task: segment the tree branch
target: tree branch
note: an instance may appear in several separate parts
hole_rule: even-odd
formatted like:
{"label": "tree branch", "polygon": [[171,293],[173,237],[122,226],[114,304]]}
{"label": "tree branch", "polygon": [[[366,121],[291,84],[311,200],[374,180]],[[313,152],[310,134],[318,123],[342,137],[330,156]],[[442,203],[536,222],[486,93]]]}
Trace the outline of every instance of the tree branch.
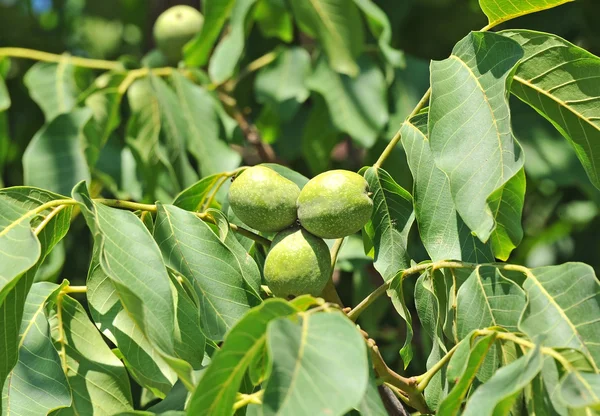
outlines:
{"label": "tree branch", "polygon": [[28,59],[47,62],[53,62],[58,63],[66,60],[70,63],[76,66],[95,69],[112,70],[124,70],[124,68],[120,62],[116,61],[110,61],[77,57],[66,54],[60,55],[31,49],[12,47],[8,47],[4,48],[0,48],[0,56]]}

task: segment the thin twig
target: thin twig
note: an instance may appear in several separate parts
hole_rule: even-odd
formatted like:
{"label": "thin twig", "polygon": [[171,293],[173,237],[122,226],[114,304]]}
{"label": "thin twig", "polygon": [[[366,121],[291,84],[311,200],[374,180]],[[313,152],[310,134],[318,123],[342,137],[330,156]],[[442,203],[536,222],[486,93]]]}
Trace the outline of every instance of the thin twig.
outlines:
{"label": "thin twig", "polygon": [[93,59],[71,56],[67,54],[55,54],[31,49],[14,47],[7,47],[5,48],[0,48],[0,56],[28,59],[47,62],[53,62],[57,63],[66,59],[72,64],[76,66],[95,69],[112,70],[125,70],[119,61],[112,61]]}

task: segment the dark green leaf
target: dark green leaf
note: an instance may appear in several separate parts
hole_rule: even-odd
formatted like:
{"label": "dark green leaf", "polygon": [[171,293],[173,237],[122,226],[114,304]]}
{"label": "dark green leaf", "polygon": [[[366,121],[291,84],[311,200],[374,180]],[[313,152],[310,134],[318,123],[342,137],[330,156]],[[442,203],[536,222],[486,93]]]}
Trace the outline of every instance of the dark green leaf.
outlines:
{"label": "dark green leaf", "polygon": [[285,414],[290,415],[321,415],[342,414],[357,406],[361,401],[368,385],[368,362],[365,342],[355,325],[341,313],[309,313],[300,317],[298,323],[285,318],[278,319],[268,324],[267,343],[272,361],[272,366],[265,390],[262,410],[265,415]]}
{"label": "dark green leaf", "polygon": [[514,66],[523,54],[522,48],[516,42],[497,34],[473,32],[456,45],[450,58],[443,61],[434,61],[431,66],[432,91],[428,127],[430,144],[436,165],[448,176],[451,194],[457,211],[467,225],[482,242],[486,242],[495,228],[495,222],[488,200],[491,195],[517,174],[523,165],[523,154],[511,131],[510,116],[507,95],[507,82]]}
{"label": "dark green leaf", "polygon": [[339,132],[332,123],[330,114],[323,98],[319,95],[312,97],[313,104],[302,134],[302,153],[312,173],[317,174],[327,170],[331,163],[331,153],[337,143],[340,136]]}
{"label": "dark green leaf", "polygon": [[214,174],[204,178],[187,188],[178,194],[173,201],[173,205],[188,211],[197,212],[201,211],[207,200],[207,198],[213,188],[224,176],[220,174]]}
{"label": "dark green leaf", "polygon": [[262,34],[266,37],[276,37],[287,43],[293,40],[294,33],[293,20],[290,11],[287,7],[285,0],[260,0],[256,6],[254,17]]}
{"label": "dark green leaf", "polygon": [[289,303],[281,299],[269,299],[246,314],[228,333],[222,348],[216,352],[209,367],[204,373],[190,401],[188,408],[188,414],[207,414],[224,415],[233,414],[233,406],[236,393],[239,389],[244,375],[254,356],[260,352],[265,343],[267,324],[278,317],[292,315],[298,311]]}
{"label": "dark green leaf", "polygon": [[108,140],[111,134],[120,125],[120,113],[119,113],[122,96],[116,89],[107,89],[95,93],[89,96],[85,101],[86,107],[91,109],[92,113],[92,117],[85,126],[84,133],[86,140],[85,153],[88,165],[93,167],[99,158],[100,152]]}

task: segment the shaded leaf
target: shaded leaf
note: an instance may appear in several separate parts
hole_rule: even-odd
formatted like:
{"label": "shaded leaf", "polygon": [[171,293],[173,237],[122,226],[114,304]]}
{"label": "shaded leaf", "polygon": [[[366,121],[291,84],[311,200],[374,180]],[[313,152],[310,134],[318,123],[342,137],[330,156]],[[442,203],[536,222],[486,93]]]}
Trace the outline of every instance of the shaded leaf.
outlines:
{"label": "shaded leaf", "polygon": [[262,411],[266,415],[284,414],[289,415],[321,415],[342,414],[357,406],[361,401],[367,387],[369,374],[366,345],[362,336],[353,323],[340,313],[315,313],[302,315],[296,323],[284,317],[269,323],[267,334],[267,344],[272,361],[272,367],[264,393]]}
{"label": "shaded leaf", "polygon": [[366,56],[361,56],[358,62],[361,71],[354,78],[334,72],[323,57],[318,60],[313,71],[306,83],[310,89],[322,95],[326,102],[334,124],[339,131],[348,133],[355,141],[366,147],[371,147],[375,142],[378,135],[385,126],[388,119],[388,110],[385,79],[381,71],[373,61]]}
{"label": "shaded leaf", "polygon": [[360,70],[354,59],[362,52],[364,41],[364,32],[360,14],[355,4],[345,0],[298,0],[290,3],[296,20],[301,30],[318,39],[326,53],[332,69],[337,72],[352,76],[357,76]]}
{"label": "shaded leaf", "polygon": [[386,293],[390,298],[395,309],[400,316],[406,323],[406,331],[404,343],[400,351],[400,355],[405,369],[410,364],[414,352],[412,346],[413,329],[412,322],[412,318],[410,310],[407,306],[404,288],[404,281],[402,273],[398,273],[393,279]]}
{"label": "shaded leaf", "polygon": [[600,374],[588,373],[573,371],[565,375],[560,384],[560,394],[563,401],[569,408],[600,407]]}
{"label": "shaded leaf", "polygon": [[193,214],[172,206],[160,205],[154,231],[154,236],[163,255],[166,264],[188,279],[191,283],[200,301],[200,313],[203,329],[208,338],[218,341],[222,340],[226,332],[253,306],[257,305],[261,300],[254,290],[250,289],[236,257],[214,233],[209,226]]}
{"label": "shaded leaf", "polygon": [[537,12],[548,9],[570,2],[575,0],[528,0],[524,2],[507,0],[478,0],[481,8],[488,18],[491,26],[494,26],[511,19],[528,14]]}
{"label": "shaded leaf", "polygon": [[448,176],[451,194],[457,211],[464,221],[482,242],[486,242],[494,230],[495,221],[487,199],[517,173],[523,165],[522,151],[512,134],[507,94],[507,81],[510,77],[512,69],[523,54],[521,47],[514,41],[493,33],[473,32],[456,45],[450,58],[443,61],[433,61],[431,67],[432,92],[429,113],[429,140],[436,165]]}
{"label": "shaded leaf", "polygon": [[502,34],[516,41],[523,47],[525,54],[517,69],[510,91],[523,101],[531,106],[551,123],[571,144],[594,186],[600,189],[600,148],[598,144],[600,140],[600,87],[597,81],[597,75],[600,70],[600,58],[553,34],[523,30],[503,31]]}
{"label": "shaded leaf", "polygon": [[592,268],[587,265],[579,263],[567,263],[562,265],[536,268],[529,270],[523,287],[528,296],[528,301],[518,327],[532,339],[542,335],[545,336],[544,344],[549,347],[564,347],[577,349],[584,353],[592,362],[594,368],[597,372],[600,365],[600,333],[597,329],[597,324],[600,320],[600,286]]}
{"label": "shaded leaf", "polygon": [[86,139],[85,152],[86,158],[89,166],[94,167],[102,149],[108,140],[111,134],[119,125],[121,121],[119,112],[122,95],[115,89],[107,89],[95,93],[86,98],[85,103],[86,107],[92,110],[92,116],[84,128],[84,134]]}
{"label": "shaded leaf", "polygon": [[316,175],[327,170],[331,163],[331,154],[340,137],[339,132],[332,123],[330,114],[323,98],[318,95],[311,97],[313,104],[303,129],[302,136],[302,154],[312,173]]}
{"label": "shaded leaf", "polygon": [[55,409],[71,406],[71,391],[63,370],[60,358],[54,347],[50,333],[50,329],[45,312],[45,305],[48,298],[56,291],[60,291],[62,287],[51,283],[41,282],[33,285],[25,302],[23,316],[19,333],[19,360],[7,378],[2,393],[2,414],[7,416],[16,415],[26,415],[37,416],[41,414],[46,414]]}
{"label": "shaded leaf", "polygon": [[391,46],[392,34],[392,29],[388,17],[382,9],[372,0],[354,0],[354,2],[364,14],[366,18],[367,24],[374,37],[378,38],[378,45],[388,62],[394,66],[400,66],[403,62],[404,55],[401,51],[396,49]]}
{"label": "shaded leaf", "polygon": [[82,180],[89,181],[91,176],[84,152],[82,133],[84,126],[91,117],[91,111],[87,109],[78,109],[66,114],[59,115],[39,130],[29,144],[23,155],[24,183],[59,193],[68,195],[73,187]]}
{"label": "shaded leaf", "polygon": [[372,239],[375,251],[374,262],[375,267],[387,282],[400,271],[409,267],[410,258],[407,252],[408,235],[414,219],[411,195],[396,183],[392,177],[383,169],[371,167],[364,173],[374,205],[371,219],[373,231]]}
{"label": "shaded leaf", "polygon": [[70,64],[67,56],[65,56],[59,63],[39,62],[33,65],[24,76],[24,82],[27,87],[32,98],[41,108],[44,113],[47,122],[49,122],[59,115],[71,112],[76,105],[79,92],[75,82],[75,67]]}
{"label": "shaded leaf", "polygon": [[292,16],[287,7],[285,0],[259,0],[255,10],[254,17],[262,34],[266,37],[273,37],[278,38],[284,42],[288,43],[292,41],[294,36],[293,29],[294,29]]}
{"label": "shaded leaf", "polygon": [[232,77],[243,54],[245,45],[247,30],[247,24],[252,20],[251,11],[257,0],[236,0],[231,11],[229,31],[224,36],[216,47],[210,59],[208,71],[211,79],[215,84],[220,84]]}
{"label": "shaded leaf", "polygon": [[430,256],[433,261],[452,259],[478,263],[494,261],[490,247],[484,244],[472,234],[457,212],[452,199],[449,180],[445,173],[436,166],[427,136],[427,114],[421,114],[403,124],[401,129],[402,141],[414,182],[413,192],[416,218],[421,238]]}
{"label": "shaded leaf", "polygon": [[281,299],[274,298],[266,301],[246,314],[229,332],[221,349],[216,352],[211,363],[202,376],[188,406],[188,414],[232,414],[235,396],[239,389],[244,375],[254,356],[259,353],[265,342],[267,326],[271,321],[279,317],[293,314],[298,311],[289,303]]}

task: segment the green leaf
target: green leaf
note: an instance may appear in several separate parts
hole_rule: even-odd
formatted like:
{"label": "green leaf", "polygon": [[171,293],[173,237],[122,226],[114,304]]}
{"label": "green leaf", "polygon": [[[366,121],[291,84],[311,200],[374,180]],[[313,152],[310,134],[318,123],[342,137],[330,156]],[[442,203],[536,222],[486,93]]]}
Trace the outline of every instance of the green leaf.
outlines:
{"label": "green leaf", "polygon": [[596,407],[600,406],[600,374],[588,373],[573,371],[565,375],[560,384],[560,394],[563,401],[568,407],[573,408]]}
{"label": "green leaf", "polygon": [[255,89],[256,97],[259,102],[273,107],[282,121],[290,121],[298,110],[300,106],[310,95],[306,85],[306,80],[310,72],[311,58],[307,51],[300,47],[282,48],[273,62],[258,72],[255,81]]}
{"label": "green leaf", "polygon": [[209,414],[222,415],[233,414],[233,406],[236,393],[239,389],[244,375],[254,356],[260,352],[265,343],[267,325],[273,320],[279,317],[291,315],[299,311],[291,304],[281,299],[270,299],[248,312],[229,332],[221,349],[216,352],[211,363],[204,373],[190,400],[188,407],[188,414]]}
{"label": "green leaf", "polygon": [[134,379],[142,386],[148,389],[159,397],[164,397],[171,389],[177,378],[175,373],[161,357],[160,355],[123,307],[115,288],[110,279],[102,269],[97,260],[93,260],[87,277],[87,298],[93,320],[100,331],[118,347],[121,352],[125,364]]}
{"label": "green leaf", "polygon": [[119,112],[122,95],[115,89],[106,89],[95,93],[86,98],[85,103],[86,107],[91,109],[92,113],[92,117],[85,126],[84,133],[86,139],[85,154],[89,166],[94,167],[102,149],[108,140],[111,134],[119,125],[121,121]]}
{"label": "green leaf", "polygon": [[0,112],[3,112],[10,108],[11,104],[11,100],[4,80],[4,75],[2,72],[2,68],[3,62],[9,62],[3,60],[5,59],[0,59]]}
{"label": "green leaf", "polygon": [[567,263],[562,265],[536,268],[529,270],[523,287],[528,296],[528,301],[519,324],[519,328],[532,339],[541,335],[545,336],[544,344],[549,347],[557,347],[574,348],[583,352],[592,363],[596,372],[600,366],[600,333],[597,329],[597,323],[600,319],[600,286],[592,268],[587,265],[579,263]]}
{"label": "green leaf", "polygon": [[[74,299],[63,294],[54,304],[47,307],[50,311],[50,322],[55,348],[60,351],[64,348],[66,359],[67,374],[68,383],[72,391],[73,402],[71,408],[59,411],[59,415],[87,415],[95,414],[108,416],[121,411],[133,410],[129,380],[125,369],[123,365],[106,344],[88,317],[84,308]],[[57,308],[61,308],[61,315],[57,314]]]}
{"label": "green leaf", "polygon": [[98,246],[98,255],[102,269],[111,280],[125,309],[131,318],[160,353],[162,357],[188,386],[192,386],[191,371],[192,367],[178,356],[178,344],[182,341],[176,336],[175,307],[171,282],[159,249],[149,232],[140,219],[132,213],[93,202],[84,186],[80,184],[73,190],[73,196],[78,202]]}
{"label": "green leaf", "polygon": [[406,333],[404,343],[400,351],[400,355],[402,359],[405,370],[410,363],[413,357],[412,339],[413,335],[412,318],[410,310],[407,306],[404,291],[404,281],[402,273],[398,273],[393,279],[386,293],[391,299],[393,305],[397,312],[406,324]]}
{"label": "green leaf", "polygon": [[173,82],[179,101],[179,105],[187,126],[186,135],[188,151],[199,161],[201,176],[206,176],[224,171],[228,171],[238,167],[241,160],[240,154],[230,148],[226,142],[220,140],[221,123],[215,105],[215,101],[206,89],[196,85],[175,71],[172,77]]}
{"label": "green leaf", "polygon": [[188,67],[197,67],[204,66],[208,61],[212,49],[221,31],[235,4],[235,0],[205,0],[203,3],[204,23],[200,32],[197,36],[184,47],[184,58],[185,62]]}
{"label": "green leaf", "polygon": [[358,406],[367,388],[369,373],[366,345],[362,336],[352,322],[339,312],[332,313],[309,313],[299,317],[299,322],[294,322],[286,318],[277,319],[269,324],[267,334],[267,344],[272,361],[272,366],[265,390],[262,410],[265,415],[285,414],[290,415],[321,415],[342,414]]}
{"label": "green leaf", "polygon": [[392,29],[388,17],[382,9],[372,0],[354,0],[354,2],[364,14],[366,18],[368,26],[374,37],[378,38],[378,44],[383,54],[389,63],[396,67],[402,65],[404,61],[404,56],[402,52],[396,49],[391,46],[392,34]]}
{"label": "green leaf", "polygon": [[375,416],[386,415],[388,414],[382,401],[378,388],[377,379],[370,362],[369,363],[369,378],[366,391],[360,403],[356,408],[362,416]]}
{"label": "green leaf", "polygon": [[488,240],[495,227],[494,217],[489,206],[488,198],[514,176],[523,167],[523,154],[511,131],[510,116],[507,95],[507,84],[514,66],[523,54],[522,48],[514,41],[493,33],[471,33],[456,45],[450,58],[443,61],[433,61],[431,67],[432,92],[429,113],[429,139],[436,165],[449,177],[450,190],[456,208],[463,220],[483,243]]}
{"label": "green leaf", "polygon": [[54,211],[54,216],[36,238],[31,226],[38,226],[42,217],[51,214],[51,209],[40,209],[44,203],[63,198],[62,196],[36,188],[26,187],[15,187],[0,190],[0,210],[3,214],[0,221],[0,315],[4,318],[0,327],[0,342],[4,347],[0,359],[0,387],[4,382],[6,377],[17,361],[19,334],[25,301],[37,269],[49,251],[64,237],[69,229],[72,207],[63,208],[58,214]]}
{"label": "green leaf", "polygon": [[231,14],[229,30],[215,48],[209,63],[208,71],[211,79],[215,84],[220,84],[226,81],[232,77],[243,54],[245,45],[247,31],[252,21],[251,11],[257,0],[238,0],[234,3]]}
{"label": "green leaf", "polygon": [[200,301],[199,306],[203,329],[208,338],[217,341],[222,340],[226,332],[253,306],[257,305],[261,301],[255,290],[255,282],[251,282],[252,286],[244,279],[248,276],[241,271],[237,258],[213,232],[209,226],[192,213],[167,205],[159,205],[154,235],[167,265],[188,279],[192,284]]}
{"label": "green leaf", "polygon": [[[497,268],[489,266],[481,266],[474,270],[458,291],[457,300],[457,334],[459,339],[463,339],[474,330],[496,326],[501,327],[511,332],[518,332],[517,326],[526,302],[525,293],[517,284],[503,276]],[[501,364],[512,361],[509,357],[510,351],[501,344],[493,345],[478,375],[478,379],[482,381],[488,380]]]}
{"label": "green leaf", "polygon": [[396,183],[392,177],[385,171],[379,168],[369,168],[364,174],[371,193],[374,205],[371,221],[374,232],[372,238],[375,250],[374,265],[377,270],[383,277],[385,281],[389,281],[400,271],[408,267],[410,260],[407,250],[408,235],[414,219],[411,195]]}
{"label": "green leaf", "polygon": [[321,96],[317,95],[311,98],[313,103],[302,133],[302,153],[304,158],[310,169],[311,173],[316,174],[326,171],[329,167],[331,163],[331,153],[337,143],[340,136],[339,132],[332,123],[330,114],[324,100]]}
{"label": "green leaf", "polygon": [[82,180],[89,181],[91,177],[84,152],[82,132],[85,125],[91,117],[91,111],[87,109],[78,109],[66,114],[59,115],[39,130],[29,144],[23,155],[24,183],[59,193],[68,195],[73,187]]}
{"label": "green leaf", "polygon": [[[495,341],[495,335],[492,334],[478,339],[472,347],[468,356],[464,354],[460,356],[463,358],[460,372],[453,372],[460,375],[456,384],[445,399],[441,403],[437,415],[444,416],[457,415],[460,411],[463,399],[465,398],[472,383],[489,350]],[[459,364],[455,360],[454,365]]]}
{"label": "green leaf", "polygon": [[288,43],[292,41],[294,36],[293,29],[294,31],[292,16],[286,4],[285,0],[259,0],[255,9],[254,18],[263,36],[268,38],[271,37],[278,38],[284,42]]}
{"label": "green leaf", "polygon": [[457,212],[452,200],[449,180],[445,173],[436,166],[427,136],[427,114],[421,114],[403,124],[401,129],[402,141],[414,182],[413,189],[415,213],[420,235],[424,245],[433,261],[452,259],[478,263],[494,261],[490,247],[484,244],[476,237],[472,235]]}
{"label": "green leaf", "polygon": [[301,30],[312,36],[317,38],[325,51],[332,69],[337,72],[355,77],[359,72],[359,68],[354,59],[362,52],[364,41],[364,30],[359,11],[355,4],[345,0],[297,0],[290,3],[296,20]]}
{"label": "green leaf", "polygon": [[318,60],[315,68],[307,81],[307,86],[312,90],[322,95],[326,102],[334,124],[339,131],[348,133],[355,141],[368,148],[372,146],[388,120],[388,108],[386,96],[386,83],[382,72],[374,62],[366,56],[362,56],[358,61],[361,70],[354,78],[334,72],[324,58]]}
{"label": "green leaf", "polygon": [[54,347],[50,334],[50,328],[45,313],[45,305],[49,296],[63,288],[51,283],[42,282],[33,285],[26,298],[19,336],[19,360],[7,378],[2,393],[2,415],[28,415],[35,416],[48,413],[52,410],[71,405],[71,391],[63,370],[60,358]]}
{"label": "green leaf", "polygon": [[494,192],[487,201],[492,212],[496,223],[496,227],[491,236],[490,240],[495,257],[505,262],[514,248],[516,248],[523,238],[523,229],[521,223],[521,219],[524,201],[526,181],[524,169],[523,168],[503,186]]}
{"label": "green leaf", "polygon": [[41,108],[45,116],[47,122],[49,122],[59,115],[71,112],[76,105],[79,92],[75,82],[75,67],[70,64],[67,56],[58,63],[40,62],[33,65],[24,76],[24,82],[28,89],[31,97]]}
{"label": "green leaf", "polygon": [[527,354],[508,365],[498,370],[490,380],[475,390],[475,392],[470,398],[465,408],[463,416],[482,416],[502,414],[507,414],[517,397],[519,392],[529,384],[537,374],[541,371],[543,363],[543,358],[538,346]]}
{"label": "green leaf", "polygon": [[500,0],[479,0],[480,7],[489,19],[489,26],[494,26],[511,19],[528,14],[537,12],[548,9],[570,2],[575,0],[532,0],[522,1]]}
{"label": "green leaf", "polygon": [[208,196],[213,188],[224,176],[220,174],[214,174],[203,178],[178,194],[173,201],[173,205],[188,211],[197,212],[201,211],[202,208],[206,201]]}
{"label": "green leaf", "polygon": [[600,108],[597,103],[600,98],[600,87],[597,81],[597,74],[600,69],[600,58],[553,34],[521,30],[501,32],[502,34],[516,41],[523,47],[525,54],[516,71],[510,92],[531,106],[551,123],[571,144],[594,186],[600,189],[600,148],[597,144],[600,140]]}

